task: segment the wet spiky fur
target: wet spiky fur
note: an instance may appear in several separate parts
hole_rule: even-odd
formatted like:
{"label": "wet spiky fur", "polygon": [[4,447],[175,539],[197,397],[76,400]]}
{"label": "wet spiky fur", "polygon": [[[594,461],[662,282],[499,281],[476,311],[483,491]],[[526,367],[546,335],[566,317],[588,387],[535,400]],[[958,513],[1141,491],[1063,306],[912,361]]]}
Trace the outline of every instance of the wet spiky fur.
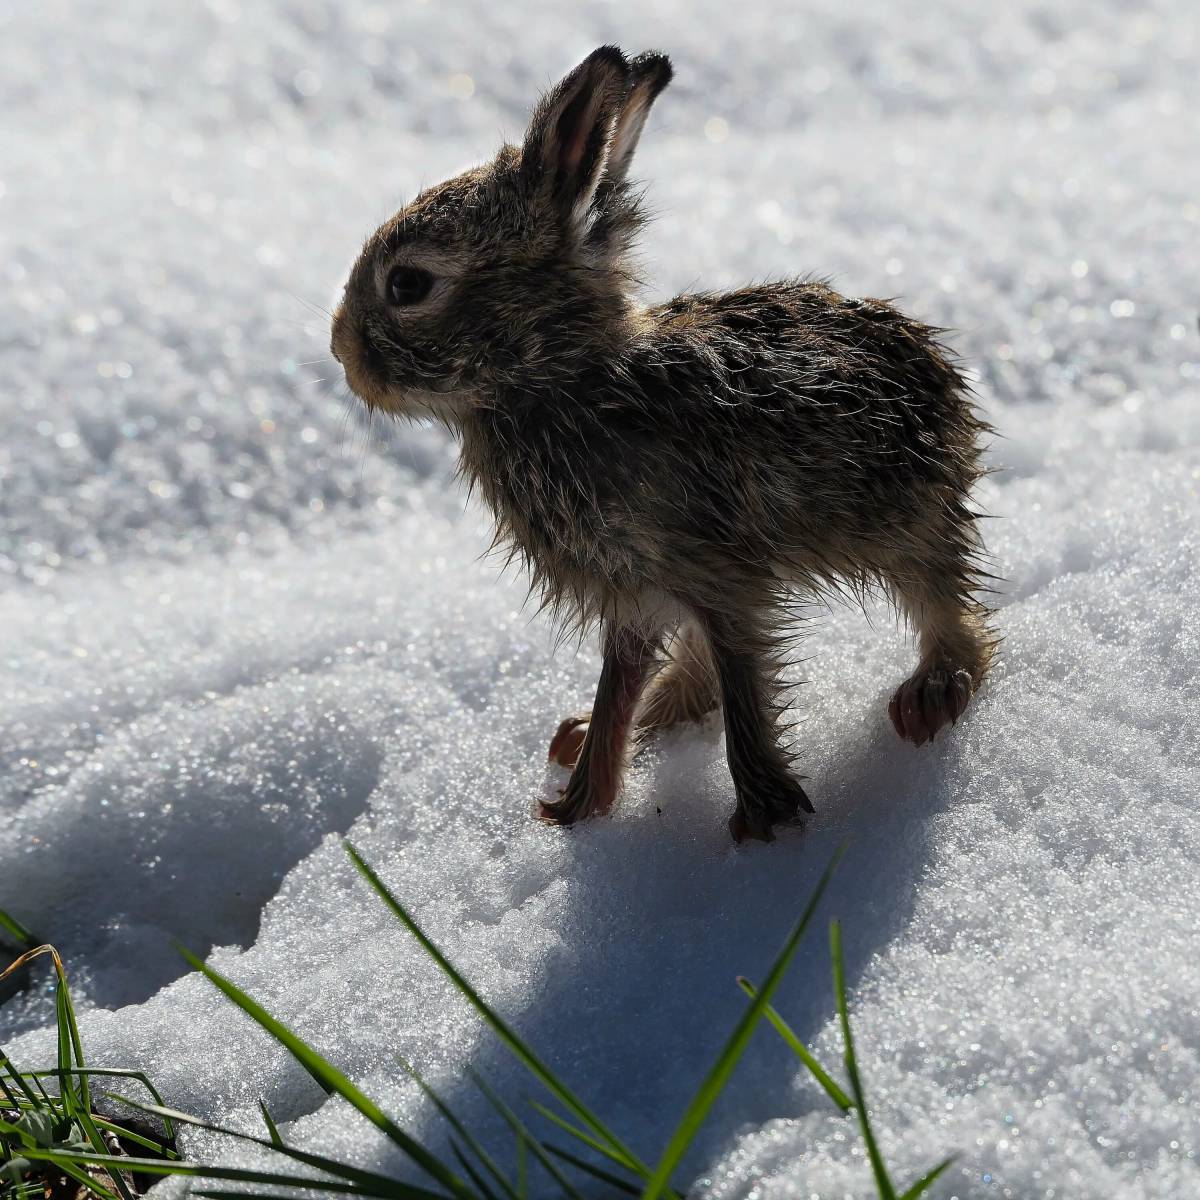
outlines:
{"label": "wet spiky fur", "polygon": [[[369,404],[397,414],[433,413],[460,434],[462,471],[495,513],[498,541],[524,562],[544,603],[566,624],[603,630],[605,661],[596,702],[566,794],[544,814],[563,824],[612,804],[635,716],[643,730],[700,715],[721,700],[737,800],[733,834],[769,838],[772,825],[812,810],[782,745],[781,612],[793,595],[880,588],[895,599],[921,637],[922,664],[892,705],[898,731],[918,743],[957,718],[988,666],[994,643],[978,593],[984,578],[970,490],[980,475],[982,423],[973,411],[963,379],[931,329],[878,300],[848,300],[818,281],[795,281],[680,297],[648,309],[635,302],[628,256],[641,220],[638,197],[624,175],[650,105],[671,77],[666,57],[650,54],[629,62],[613,47],[602,47],[541,100],[522,148],[504,147],[494,162],[425,192],[367,242],[335,319],[333,345],[354,388]],[[386,279],[397,263],[415,265],[436,279],[428,300],[407,308],[388,305]],[[675,629],[682,650],[660,675],[663,643]]]}

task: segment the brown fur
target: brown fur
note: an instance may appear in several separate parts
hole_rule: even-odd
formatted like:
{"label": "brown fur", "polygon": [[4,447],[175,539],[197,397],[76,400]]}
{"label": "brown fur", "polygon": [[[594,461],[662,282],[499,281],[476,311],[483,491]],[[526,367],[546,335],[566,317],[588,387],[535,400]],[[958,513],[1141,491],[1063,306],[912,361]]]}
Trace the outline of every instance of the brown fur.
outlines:
{"label": "brown fur", "polygon": [[[773,825],[812,810],[781,741],[782,613],[791,596],[883,588],[919,633],[921,664],[892,700],[892,717],[900,734],[920,744],[959,716],[988,667],[994,644],[980,599],[980,542],[968,494],[981,473],[979,441],[986,428],[973,411],[963,379],[931,330],[882,301],[846,299],[818,281],[788,281],[721,294],[692,293],[647,310],[635,302],[627,257],[640,224],[639,202],[624,176],[650,105],[671,77],[666,57],[649,53],[629,62],[613,47],[600,48],[540,101],[521,149],[505,146],[495,160],[423,193],[367,241],[334,320],[333,346],[355,391],[371,406],[398,415],[434,414],[461,437],[461,470],[496,515],[498,541],[526,563],[543,602],[569,625],[602,627],[605,662],[586,737],[555,736],[554,756],[576,765],[563,797],[543,815],[562,824],[610,807],[616,797],[632,721],[647,732],[723,707],[736,800],[733,835],[770,838]],[[421,269],[433,282],[425,300],[399,306],[388,301],[390,273],[400,267]],[[663,644],[677,628],[673,652],[661,670]]]}

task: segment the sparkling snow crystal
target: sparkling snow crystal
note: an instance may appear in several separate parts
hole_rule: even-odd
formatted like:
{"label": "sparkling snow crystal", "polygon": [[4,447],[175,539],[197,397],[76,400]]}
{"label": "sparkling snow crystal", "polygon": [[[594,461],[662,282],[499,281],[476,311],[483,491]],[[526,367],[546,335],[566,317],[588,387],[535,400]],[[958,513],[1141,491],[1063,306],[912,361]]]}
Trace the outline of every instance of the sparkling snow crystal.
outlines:
{"label": "sparkling snow crystal", "polygon": [[[351,870],[339,841],[351,837],[465,974],[641,1152],[656,1153],[744,1004],[733,977],[760,978],[836,844],[853,839],[822,918],[840,915],[862,1067],[884,1151],[903,1181],[956,1151],[939,1196],[1179,1198],[1200,1195],[1200,617],[1200,162],[1195,135],[1200,19],[1189,0],[957,6],[948,0],[784,5],[402,3],[42,0],[0,12],[0,580],[0,903],[65,954],[93,1062],[147,1069],[171,1104],[250,1127],[262,1096],[298,1145],[401,1171],[393,1153],[182,962],[173,939],[206,956],[330,1056],[417,1134],[444,1148],[443,1127],[395,1062],[408,1057],[473,1121],[494,1128],[462,1072],[473,1065],[516,1103],[528,1082]],[[654,112],[637,163],[656,217],[644,240],[647,295],[815,271],[849,293],[889,296],[951,334],[998,435],[980,497],[1000,584],[1001,662],[953,735],[919,751],[895,739],[885,702],[915,656],[888,612],[832,611],[804,644],[795,734],[818,815],[806,834],[735,850],[724,826],[733,799],[716,727],[672,733],[636,767],[616,815],[566,832],[531,819],[549,787],[544,747],[559,718],[586,705],[598,666],[594,648],[555,650],[550,627],[523,608],[524,584],[484,558],[488,524],[452,480],[453,446],[435,430],[369,427],[336,381],[324,311],[364,235],[404,197],[518,136],[532,96],[603,40],[672,53],[678,78]],[[686,1161],[698,1197],[863,1197],[874,1193],[858,1137],[764,1027]],[[825,938],[818,927],[788,974],[777,1005],[831,1067],[841,1068]],[[0,1040],[21,1065],[49,1065],[53,1006],[41,973],[0,1011]],[[246,1162],[246,1152],[193,1134],[188,1152]]]}

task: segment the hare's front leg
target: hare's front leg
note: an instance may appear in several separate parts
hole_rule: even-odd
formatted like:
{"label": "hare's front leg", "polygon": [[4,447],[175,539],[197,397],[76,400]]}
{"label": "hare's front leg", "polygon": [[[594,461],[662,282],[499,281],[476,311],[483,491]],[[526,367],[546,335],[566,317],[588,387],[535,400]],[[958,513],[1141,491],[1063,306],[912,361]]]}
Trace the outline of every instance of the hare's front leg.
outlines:
{"label": "hare's front leg", "polygon": [[[551,823],[565,825],[594,814],[607,812],[614,802],[620,787],[633,712],[654,659],[658,642],[637,628],[606,623],[603,629],[604,660],[593,708],[589,718],[583,718],[586,730],[570,780],[560,800],[542,804],[541,817]],[[555,746],[552,742],[550,756],[555,757]]]}
{"label": "hare's front leg", "polygon": [[733,613],[700,612],[718,678],[724,712],[727,761],[735,786],[736,806],[728,825],[736,842],[751,838],[767,841],[773,840],[772,826],[796,821],[801,812],[814,813],[811,802],[791,770],[789,757],[781,745],[781,737],[777,650],[770,631],[773,613],[767,604],[758,610]]}

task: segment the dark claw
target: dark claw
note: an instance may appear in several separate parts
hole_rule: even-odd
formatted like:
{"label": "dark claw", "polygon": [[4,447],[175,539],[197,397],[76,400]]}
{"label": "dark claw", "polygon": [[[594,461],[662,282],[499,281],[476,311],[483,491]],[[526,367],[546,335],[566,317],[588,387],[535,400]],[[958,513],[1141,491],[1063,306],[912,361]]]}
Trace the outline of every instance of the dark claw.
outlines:
{"label": "dark claw", "polygon": [[539,819],[549,824],[562,827],[573,825],[577,821],[590,815],[592,807],[585,795],[568,796],[569,787],[558,791],[560,799],[556,801],[542,801],[539,811]]}
{"label": "dark claw", "polygon": [[931,733],[925,723],[922,710],[920,685],[910,681],[902,687],[901,712],[905,735],[918,746],[929,740]]}
{"label": "dark claw", "polygon": [[780,782],[777,790],[772,790],[759,797],[759,802],[746,805],[740,799],[729,821],[729,828],[735,842],[740,843],[748,839],[770,842],[774,840],[773,827],[780,825],[795,825],[801,822],[800,812],[812,814],[816,811],[805,791],[791,778]]}
{"label": "dark claw", "polygon": [[728,824],[729,829],[735,843],[740,844],[747,840],[757,840],[770,843],[774,838],[770,823],[757,816],[753,820],[739,805],[730,818]]}
{"label": "dark claw", "polygon": [[559,801],[541,801],[539,809],[539,819],[556,826],[567,826],[596,815],[604,815],[611,811],[616,795],[606,795],[602,788],[598,788],[594,777],[575,771],[565,787],[558,790]]}
{"label": "dark claw", "polygon": [[943,673],[939,672],[929,675],[921,692],[922,715],[925,727],[929,730],[931,737],[943,725],[947,708],[947,691],[948,681]]}
{"label": "dark claw", "polygon": [[956,723],[958,718],[965,710],[969,702],[972,691],[972,682],[968,673],[964,670],[959,670],[954,675],[949,687],[950,700],[949,705],[952,723]]}

